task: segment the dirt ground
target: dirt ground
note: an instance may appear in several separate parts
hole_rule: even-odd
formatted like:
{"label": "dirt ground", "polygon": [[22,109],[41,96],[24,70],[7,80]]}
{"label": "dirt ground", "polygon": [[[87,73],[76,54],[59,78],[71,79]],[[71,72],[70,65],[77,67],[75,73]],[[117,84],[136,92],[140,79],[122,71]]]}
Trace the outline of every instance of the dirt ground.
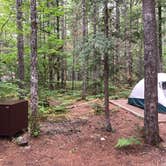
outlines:
{"label": "dirt ground", "polygon": [[[164,148],[160,149],[143,144],[132,148],[121,150],[115,148],[118,139],[122,137],[127,137],[133,136],[140,138],[139,130],[143,125],[143,120],[123,110],[115,108],[116,107],[110,104],[110,109],[112,109],[111,116],[111,122],[114,129],[114,133],[109,133],[104,130],[104,115],[94,115],[90,103],[78,102],[71,106],[70,109],[67,120],[56,122],[52,120],[41,122],[41,136],[37,138],[31,139],[28,146],[22,147],[18,146],[12,140],[0,138],[0,166],[166,166],[166,151]],[[160,123],[160,135],[166,142],[166,129],[164,123]]]}

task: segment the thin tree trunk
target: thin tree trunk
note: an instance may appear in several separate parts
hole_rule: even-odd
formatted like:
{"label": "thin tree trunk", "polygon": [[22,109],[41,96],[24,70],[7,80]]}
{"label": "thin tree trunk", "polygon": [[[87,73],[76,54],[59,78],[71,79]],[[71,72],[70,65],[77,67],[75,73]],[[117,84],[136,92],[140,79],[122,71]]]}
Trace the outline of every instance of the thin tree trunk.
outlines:
{"label": "thin tree trunk", "polygon": [[[97,58],[98,60],[97,56],[97,52],[94,44],[93,53],[94,61],[93,76],[93,80],[94,84],[93,82],[94,88],[93,93],[95,96],[98,92],[98,88],[97,75]],[[95,41],[97,30],[97,8],[96,4],[97,2],[98,1],[94,0],[93,7],[93,31],[94,39]]]}
{"label": "thin tree trunk", "polygon": [[159,142],[159,136],[158,115],[158,110],[157,112],[158,104],[158,97],[157,86],[158,82],[157,75],[158,59],[157,38],[157,30],[155,14],[155,0],[143,0],[143,12],[144,32],[144,57],[145,77],[145,93],[144,91],[145,97],[145,105],[144,118],[145,138],[146,143],[153,145],[157,145]]}
{"label": "thin tree trunk", "polygon": [[22,12],[22,0],[16,0],[16,4],[17,20],[16,18],[17,22],[17,49],[18,65],[18,71],[19,87],[20,91],[21,89],[20,98],[23,98],[23,94],[24,95],[22,91],[24,88],[24,49],[23,32],[23,27],[22,23],[23,19]]}
{"label": "thin tree trunk", "polygon": [[[82,29],[83,41],[83,45],[85,44],[86,40],[87,29],[86,24],[86,5],[85,0],[82,0]],[[87,73],[85,72],[87,72],[86,68],[87,70],[86,65],[87,65],[86,63],[86,59],[84,56],[83,61],[83,67],[82,65],[83,73],[83,77],[82,92],[82,99],[86,99],[87,91]]]}
{"label": "thin tree trunk", "polygon": [[73,25],[72,28],[73,44],[73,48],[72,63],[72,77],[71,75],[72,83],[72,90],[76,89],[75,88],[76,73],[75,69],[75,65],[76,61],[75,63],[76,55],[76,44],[78,40],[78,14],[76,11],[75,15],[72,25]]}
{"label": "thin tree trunk", "polygon": [[49,55],[48,59],[49,63],[49,89],[52,90],[54,89],[54,84],[53,83],[54,79],[53,74],[53,59],[52,55]]}
{"label": "thin tree trunk", "polygon": [[[61,59],[59,55],[57,57],[57,87],[59,87],[60,79],[60,65]],[[58,15],[56,19],[57,20],[56,24],[58,25],[56,27],[57,39],[60,39],[60,18]],[[59,0],[56,0],[56,6],[59,7]]]}
{"label": "thin tree trunk", "polygon": [[125,78],[127,81],[128,75],[128,61],[127,46],[127,30],[128,32],[127,23],[127,2],[124,0],[123,0],[124,12],[123,10],[124,20],[124,33],[123,31],[124,35],[124,57],[126,61],[126,65],[124,73],[125,72],[126,73],[125,75],[126,77]]}
{"label": "thin tree trunk", "polygon": [[[104,54],[104,108],[105,112],[106,124],[106,130],[108,131],[112,131],[111,123],[110,122],[110,118],[109,103],[109,58],[107,50]],[[104,3],[104,20],[105,32],[105,36],[108,40],[109,34],[109,27],[108,22],[109,18],[108,11],[108,0],[105,0]]]}
{"label": "thin tree trunk", "polygon": [[139,66],[142,66],[143,62],[143,41],[141,37],[139,52],[137,53],[139,54],[138,57],[139,57],[138,62],[138,80],[141,80],[143,75],[143,68]]}
{"label": "thin tree trunk", "polygon": [[[48,74],[49,78],[48,76],[49,80],[49,89],[52,90],[54,89],[54,82],[53,84],[54,80],[54,75],[53,77],[54,71],[53,65],[54,63],[54,58],[50,53],[48,56],[48,69],[49,67],[48,72]],[[47,8],[49,9],[50,8],[50,4],[49,0],[47,0]],[[51,26],[50,25],[50,19],[48,19],[47,22],[47,27]],[[47,37],[48,39],[50,35],[50,34],[48,32]],[[45,16],[49,18],[50,15],[48,14]],[[50,49],[50,44],[48,44],[48,45]],[[44,30],[44,27],[43,28]]]}
{"label": "thin tree trunk", "polygon": [[119,0],[116,0],[116,27],[115,25],[116,31],[116,37],[115,52],[115,62],[114,66],[115,72],[114,70],[115,79],[115,83],[118,84],[119,80],[118,82],[119,76],[118,78],[119,70],[119,55],[120,57],[119,53],[120,55],[119,46],[119,42],[120,28],[120,13],[119,4]]}
{"label": "thin tree trunk", "polygon": [[30,42],[31,52],[31,86],[30,91],[31,96],[30,100],[31,118],[31,127],[30,125],[31,134],[33,134],[36,130],[38,126],[37,125],[37,121],[38,103],[38,81],[37,64],[37,13],[36,4],[36,0],[31,0],[30,6],[31,10],[31,38]]}
{"label": "thin tree trunk", "polygon": [[[61,88],[65,88],[66,82],[65,77],[66,63],[66,57],[62,57],[61,62]],[[65,15],[63,15],[61,21],[62,32],[61,33],[61,37],[64,42],[64,44],[62,48],[62,52],[64,52],[65,41],[66,35],[66,28],[65,23],[66,25],[65,19]],[[64,0],[62,0],[61,3],[62,7],[64,7]]]}
{"label": "thin tree trunk", "polygon": [[158,72],[162,72],[162,8],[160,0],[158,2],[158,48],[159,50],[158,51],[159,55]]}
{"label": "thin tree trunk", "polygon": [[73,54],[72,59],[72,90],[74,90],[74,88],[75,86],[74,87],[75,81],[75,54],[76,44],[74,43],[76,43],[75,39],[76,40],[74,35],[73,44],[73,52],[72,56]]}
{"label": "thin tree trunk", "polygon": [[129,37],[128,42],[128,83],[131,87],[132,86],[133,78],[132,79],[133,75],[132,77],[133,73],[132,75],[133,69],[133,64],[132,49],[132,42],[131,44],[132,36],[132,19],[131,21],[132,17],[132,0],[130,0],[130,13],[129,28],[129,34],[128,39]]}

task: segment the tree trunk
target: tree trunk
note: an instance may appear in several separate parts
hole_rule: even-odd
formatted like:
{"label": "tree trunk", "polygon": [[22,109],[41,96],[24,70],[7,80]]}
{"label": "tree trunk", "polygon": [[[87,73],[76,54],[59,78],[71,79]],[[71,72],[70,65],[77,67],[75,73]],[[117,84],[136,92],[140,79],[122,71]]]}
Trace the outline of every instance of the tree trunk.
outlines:
{"label": "tree trunk", "polygon": [[123,13],[124,17],[124,32],[123,30],[124,36],[124,56],[126,67],[125,65],[125,70],[122,72],[126,73],[125,76],[125,80],[128,80],[128,61],[127,46],[127,38],[128,34],[127,36],[128,27],[127,24],[128,26],[127,22],[128,18],[127,17],[127,2],[124,0],[123,3],[124,9]]}
{"label": "tree trunk", "polygon": [[[86,40],[87,29],[86,24],[86,5],[85,0],[82,0],[82,29],[83,41],[83,45],[85,44]],[[86,99],[87,91],[87,75],[86,71],[87,73],[86,67],[87,63],[86,65],[86,59],[84,56],[83,60],[83,64],[82,68],[83,76],[82,93],[82,99]]]}
{"label": "tree trunk", "polygon": [[115,77],[113,78],[116,80],[114,80],[117,85],[119,81],[119,79],[118,81],[119,77],[119,55],[120,57],[119,53],[120,55],[119,46],[119,41],[120,35],[119,37],[120,33],[120,15],[119,4],[119,0],[116,0],[116,20],[115,24],[117,25],[115,25],[116,31],[116,37],[115,52],[115,60],[114,69],[114,73]]}
{"label": "tree trunk", "polygon": [[36,130],[38,126],[37,125],[37,121],[38,103],[38,81],[37,64],[37,13],[36,4],[36,0],[31,0],[30,6],[31,10],[31,38],[30,42],[31,52],[31,89],[30,87],[31,93],[30,91],[31,96],[30,100],[31,118],[31,127],[30,125],[31,134],[33,134]]}
{"label": "tree trunk", "polygon": [[53,83],[54,79],[53,74],[53,61],[54,59],[52,55],[49,55],[48,59],[49,65],[49,89],[52,90],[54,89],[54,84]]}
{"label": "tree trunk", "polygon": [[162,8],[160,0],[158,2],[158,52],[159,56],[158,65],[158,72],[162,72]]}
{"label": "tree trunk", "polygon": [[144,91],[145,97],[145,105],[144,118],[145,138],[146,143],[147,143],[151,145],[157,145],[159,142],[159,135],[158,116],[158,112],[157,110],[158,102],[157,83],[158,85],[157,72],[158,59],[157,38],[157,30],[155,14],[155,0],[143,0],[143,13],[144,33],[144,57],[145,77],[145,93]]}
{"label": "tree trunk", "polygon": [[17,17],[16,15],[17,25],[17,50],[18,66],[18,70],[19,88],[21,91],[20,96],[18,97],[23,98],[24,95],[22,91],[24,88],[24,49],[23,32],[23,27],[22,23],[23,19],[22,12],[22,0],[16,0],[16,11]]}
{"label": "tree trunk", "polygon": [[[108,131],[112,131],[111,123],[110,122],[110,118],[109,103],[109,58],[107,50],[104,54],[104,108],[105,112],[106,124],[106,130]],[[109,18],[108,11],[108,0],[105,0],[104,3],[104,20],[105,32],[105,36],[108,40],[109,34],[109,27],[108,22]]]}
{"label": "tree trunk", "polygon": [[[54,80],[54,76],[53,73],[54,75],[54,70],[53,66],[54,62],[54,58],[52,54],[49,54],[48,57],[48,63],[49,71],[48,69],[49,74],[48,72],[49,80],[49,90],[53,90],[54,88],[54,82],[53,84]],[[47,14],[46,17],[48,17],[47,23],[47,27],[51,26],[50,25],[50,18],[49,20],[50,16],[51,15]],[[47,8],[49,9],[50,8],[50,4],[49,0],[47,0]],[[51,48],[50,44],[48,44],[49,46],[49,50]],[[48,37],[51,35],[48,33],[47,36]],[[44,30],[44,27],[43,28]]]}
{"label": "tree trunk", "polygon": [[[66,63],[66,57],[63,56],[61,59],[61,88],[65,88],[66,83],[65,74],[66,69],[66,65],[67,61]],[[65,15],[63,15],[61,21],[61,30],[62,28],[61,33],[61,37],[64,42],[64,44],[62,48],[62,52],[64,52],[65,41],[66,37],[66,28],[65,23],[66,25],[65,19]],[[64,7],[64,0],[61,1],[61,6]]]}
{"label": "tree trunk", "polygon": [[[60,78],[61,74],[60,76],[60,68],[61,70],[60,65],[61,59],[59,54],[57,57],[57,86],[59,89]],[[60,17],[58,16],[56,17],[57,23],[56,21],[57,26],[56,27],[57,39],[60,39]],[[59,6],[59,0],[56,0],[56,5],[58,9]]]}
{"label": "tree trunk", "polygon": [[72,90],[74,90],[75,85],[74,87],[75,81],[75,54],[76,44],[74,43],[76,43],[75,39],[76,40],[74,35],[73,44],[73,48],[72,61]]}
{"label": "tree trunk", "polygon": [[[94,62],[93,73],[93,82],[94,88],[93,93],[95,96],[98,92],[98,88],[97,75],[97,58],[98,60],[97,56],[97,52],[94,44],[93,51]],[[93,31],[94,39],[95,41],[97,30],[97,8],[96,4],[97,2],[98,1],[94,0],[93,7]]]}
{"label": "tree trunk", "polygon": [[131,44],[132,36],[132,2],[133,4],[132,0],[130,0],[130,13],[129,28],[128,43],[128,49],[127,47],[128,51],[128,83],[131,87],[132,86],[133,78],[132,79],[133,75],[132,77],[133,73],[133,64],[132,49],[132,42]]}

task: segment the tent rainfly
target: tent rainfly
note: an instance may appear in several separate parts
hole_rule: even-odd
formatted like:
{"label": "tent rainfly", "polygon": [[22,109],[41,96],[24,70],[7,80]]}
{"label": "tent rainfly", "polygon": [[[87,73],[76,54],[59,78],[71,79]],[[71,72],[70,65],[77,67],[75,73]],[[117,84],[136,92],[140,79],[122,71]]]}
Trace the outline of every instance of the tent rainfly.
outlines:
{"label": "tent rainfly", "polygon": [[[158,73],[158,112],[161,113],[166,113],[166,73]],[[144,79],[141,80],[136,84],[131,93],[128,99],[128,103],[131,105],[138,106],[136,107],[144,108]]]}

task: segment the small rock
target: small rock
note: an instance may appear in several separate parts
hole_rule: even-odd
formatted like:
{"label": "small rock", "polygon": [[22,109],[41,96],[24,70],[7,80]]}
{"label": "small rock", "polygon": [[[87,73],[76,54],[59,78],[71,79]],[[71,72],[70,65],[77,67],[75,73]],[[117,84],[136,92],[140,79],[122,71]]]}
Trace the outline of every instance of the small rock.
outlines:
{"label": "small rock", "polygon": [[22,136],[17,137],[16,139],[16,143],[20,146],[27,146],[29,141],[29,135],[27,133]]}
{"label": "small rock", "polygon": [[101,141],[105,141],[106,139],[103,137],[100,138]]}
{"label": "small rock", "polygon": [[91,134],[90,138],[94,138],[93,134],[92,136]]}
{"label": "small rock", "polygon": [[24,147],[26,148],[24,149],[28,150],[32,147],[29,145]]}

